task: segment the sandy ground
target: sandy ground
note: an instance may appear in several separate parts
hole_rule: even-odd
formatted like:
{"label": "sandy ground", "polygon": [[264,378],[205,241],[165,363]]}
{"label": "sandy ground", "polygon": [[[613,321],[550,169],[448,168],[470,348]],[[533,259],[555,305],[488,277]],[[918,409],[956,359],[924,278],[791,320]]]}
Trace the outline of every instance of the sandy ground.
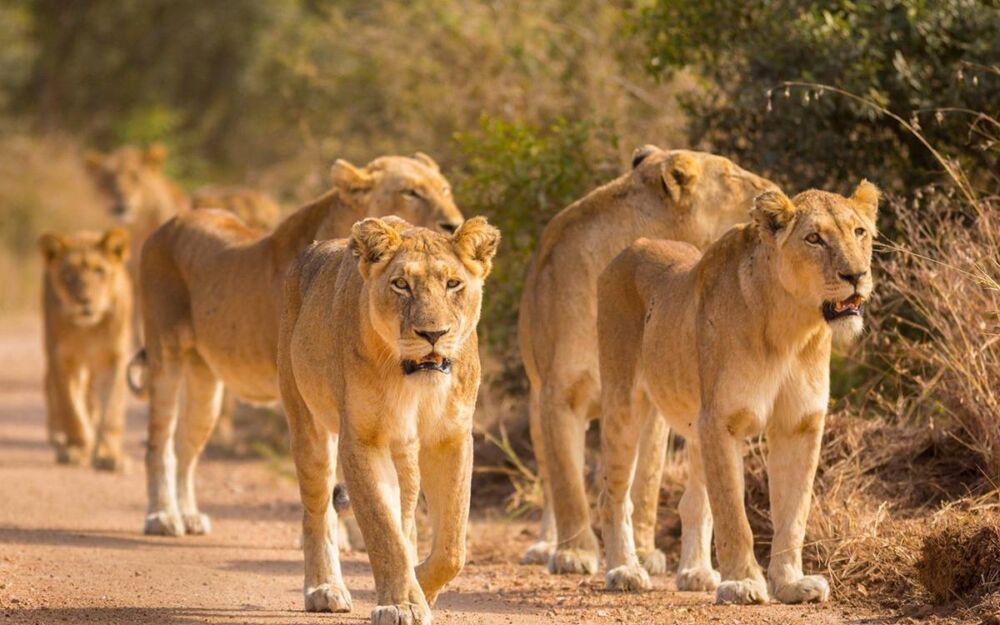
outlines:
{"label": "sandy ground", "polygon": [[[177,538],[146,537],[141,532],[146,497],[141,460],[145,408],[137,403],[129,410],[128,448],[135,468],[127,475],[107,475],[87,469],[57,466],[44,438],[44,407],[41,392],[42,366],[38,323],[31,319],[0,322],[0,623],[256,624],[367,623],[373,603],[373,582],[365,553],[345,556],[345,575],[354,599],[354,612],[348,615],[303,613],[301,553],[296,548],[300,514],[296,486],[264,461],[207,457],[200,470],[200,501],[215,523],[210,536]],[[530,542],[530,525],[498,518],[475,518],[471,524],[468,566],[441,596],[435,609],[435,623],[519,624],[524,623],[713,623],[794,625],[885,622],[875,615],[857,616],[840,605],[739,607],[711,605],[711,594],[675,592],[671,577],[657,577],[654,591],[630,596],[603,592],[603,576],[549,576],[541,568],[517,565],[518,556]]]}

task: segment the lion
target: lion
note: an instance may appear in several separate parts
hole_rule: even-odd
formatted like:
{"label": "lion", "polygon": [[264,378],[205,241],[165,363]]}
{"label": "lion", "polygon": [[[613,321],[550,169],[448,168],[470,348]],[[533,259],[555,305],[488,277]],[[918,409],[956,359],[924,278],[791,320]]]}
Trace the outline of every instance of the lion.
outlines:
{"label": "lion", "polygon": [[122,446],[126,404],[124,369],[129,348],[133,301],[132,287],[125,266],[128,254],[128,234],[123,228],[113,228],[104,233],[84,232],[69,235],[43,234],[38,244],[45,261],[43,284],[44,339],[46,363],[45,388],[49,441],[55,447],[58,463],[89,464],[100,470],[121,471],[127,466]]}
{"label": "lion", "polygon": [[[331,497],[338,444],[352,507],[359,521],[375,575],[377,604],[371,616],[372,624],[431,623],[430,609],[443,585],[455,577],[464,564],[473,454],[471,428],[481,373],[476,328],[480,315],[483,285],[501,236],[483,217],[469,219],[450,236],[411,226],[402,220],[369,218],[353,226],[350,241],[329,241],[313,246],[289,273],[279,347],[279,372],[304,510],[305,604],[306,611],[350,611],[351,600],[340,573]],[[414,515],[421,488],[427,504],[435,538],[429,556],[418,565]]]}
{"label": "lion", "polygon": [[[679,239],[703,248],[735,223],[745,220],[753,196],[776,187],[769,181],[742,169],[725,157],[685,150],[664,150],[647,145],[634,153],[632,171],[586,195],[559,213],[545,228],[528,272],[521,302],[518,331],[520,350],[531,389],[529,398],[531,437],[540,472],[545,501],[540,539],[527,550],[524,560],[529,563],[547,563],[551,573],[596,573],[599,559],[597,538],[591,528],[591,518],[584,478],[584,437],[588,422],[599,415],[599,375],[596,328],[598,275],[612,258],[640,236]],[[633,492],[637,542],[644,561],[651,573],[665,573],[667,559],[654,545],[656,508],[668,434],[660,420],[648,420],[652,430],[643,435],[639,481],[643,486]]]}
{"label": "lion", "polygon": [[[765,603],[771,596],[784,603],[823,602],[829,598],[829,585],[821,575],[803,575],[801,554],[829,396],[829,366],[833,339],[849,340],[861,332],[864,305],[872,293],[871,257],[880,191],[864,180],[849,197],[812,189],[789,199],[780,190],[766,192],[755,199],[749,224],[734,227],[703,253],[684,242],[641,239],[617,256],[600,276],[598,292],[598,328],[602,393],[601,451],[606,465],[601,511],[607,565],[606,586],[614,590],[648,589],[650,579],[638,560],[630,515],[629,493],[634,477],[638,439],[652,417],[647,404],[685,438],[690,467],[688,483],[680,503],[682,545],[676,585],[683,590],[715,590],[717,603]],[[754,556],[753,538],[744,507],[743,447],[746,437],[767,434],[769,483],[774,533],[767,583]],[[713,520],[721,579],[710,563]]]}
{"label": "lion", "polygon": [[[280,218],[280,209],[272,199],[257,191],[232,187],[207,187],[197,191],[190,198],[163,170],[169,151],[161,144],[155,143],[145,148],[126,146],[107,154],[94,150],[88,151],[84,157],[86,168],[102,196],[107,200],[109,216],[128,229],[132,248],[137,252],[131,255],[129,266],[135,298],[138,302],[140,252],[145,242],[155,229],[174,216],[194,208],[219,208],[230,210],[252,228],[261,233],[271,230]],[[141,344],[141,311],[137,305],[134,315],[134,343]]]}
{"label": "lion", "polygon": [[271,402],[278,399],[277,347],[284,277],[301,252],[314,241],[347,235],[353,223],[368,216],[398,215],[414,223],[454,232],[462,222],[462,214],[454,204],[448,183],[430,157],[420,154],[413,157],[391,156],[378,158],[361,169],[341,159],[331,168],[332,190],[283,220],[273,232],[263,237],[229,212],[218,210],[190,211],[174,217],[153,233],[142,251],[140,274],[145,346],[132,362],[145,366],[150,405],[147,465],[149,505],[144,532],[164,535],[203,534],[210,530],[209,518],[199,512],[194,491],[194,467],[218,416],[222,384],[239,398],[251,402]]}

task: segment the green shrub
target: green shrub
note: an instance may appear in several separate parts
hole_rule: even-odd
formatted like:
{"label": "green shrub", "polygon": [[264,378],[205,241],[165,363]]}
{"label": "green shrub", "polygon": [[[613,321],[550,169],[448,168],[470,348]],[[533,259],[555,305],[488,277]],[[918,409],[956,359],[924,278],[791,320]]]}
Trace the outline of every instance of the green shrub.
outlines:
{"label": "green shrub", "polygon": [[[784,91],[783,81],[821,82],[857,94],[908,119],[912,115],[932,145],[962,160],[965,170],[983,182],[997,167],[996,153],[984,148],[985,138],[967,128],[979,111],[996,114],[1000,95],[1000,76],[983,67],[1000,59],[1000,5],[994,0],[891,0],[814,2],[810,0],[753,0],[739,3],[721,0],[692,3],[685,0],[656,0],[636,17],[634,28],[647,39],[650,70],[661,76],[679,67],[691,67],[707,78],[706,87],[683,102],[692,120],[689,131],[692,144],[705,144],[795,189],[817,186],[847,190],[864,176],[890,190],[904,191],[937,178],[943,169],[915,135],[872,106],[815,91]],[[768,91],[773,88],[772,111],[768,112]]]}
{"label": "green shrub", "polygon": [[488,344],[502,363],[502,374],[497,380],[509,393],[520,394],[527,389],[517,345],[517,317],[525,274],[542,229],[557,212],[598,185],[614,177],[618,171],[618,140],[606,122],[559,120],[545,127],[482,116],[477,130],[455,136],[465,163],[456,180],[457,196],[465,215],[484,215],[503,232],[504,238],[484,299],[482,328]]}

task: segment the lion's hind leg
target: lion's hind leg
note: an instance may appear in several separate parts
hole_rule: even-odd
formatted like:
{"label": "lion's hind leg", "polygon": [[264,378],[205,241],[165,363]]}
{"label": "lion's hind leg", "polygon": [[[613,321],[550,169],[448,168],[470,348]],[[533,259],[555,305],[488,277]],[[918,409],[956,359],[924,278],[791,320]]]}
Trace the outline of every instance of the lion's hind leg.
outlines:
{"label": "lion's hind leg", "polygon": [[655,546],[656,525],[659,499],[669,433],[667,422],[657,412],[651,401],[645,393],[641,393],[636,402],[635,408],[643,417],[644,429],[640,437],[638,462],[631,494],[634,511],[632,515],[637,554],[641,563],[650,575],[658,575],[666,573],[666,555]]}
{"label": "lion's hind leg", "polygon": [[146,460],[147,484],[149,501],[144,530],[145,534],[181,536],[186,532],[177,503],[176,470],[177,462],[174,446],[174,437],[178,413],[179,393],[181,385],[182,362],[179,350],[150,345],[147,351],[149,358],[149,384],[150,400]]}
{"label": "lion's hind leg", "polygon": [[198,535],[210,533],[211,529],[209,517],[199,511],[195,491],[195,475],[198,459],[214,428],[221,406],[223,386],[196,351],[190,351],[185,359],[184,378],[184,405],[178,428],[177,441],[178,471],[178,505],[187,534]]}
{"label": "lion's hind leg", "polygon": [[686,448],[689,466],[688,481],[680,501],[679,510],[682,526],[681,554],[676,579],[677,588],[681,591],[711,591],[716,589],[720,582],[720,574],[712,568],[711,559],[712,515],[705,483],[705,476],[700,446],[688,439]]}

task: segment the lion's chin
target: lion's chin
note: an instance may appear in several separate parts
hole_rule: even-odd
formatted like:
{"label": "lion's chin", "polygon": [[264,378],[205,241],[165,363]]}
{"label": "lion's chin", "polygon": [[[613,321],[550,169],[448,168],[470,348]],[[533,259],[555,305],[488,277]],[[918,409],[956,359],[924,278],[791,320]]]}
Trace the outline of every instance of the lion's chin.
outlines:
{"label": "lion's chin", "polygon": [[861,334],[863,330],[863,320],[861,316],[857,315],[840,317],[832,321],[828,322],[833,334],[833,341],[836,346],[842,348],[847,347],[854,343]]}

